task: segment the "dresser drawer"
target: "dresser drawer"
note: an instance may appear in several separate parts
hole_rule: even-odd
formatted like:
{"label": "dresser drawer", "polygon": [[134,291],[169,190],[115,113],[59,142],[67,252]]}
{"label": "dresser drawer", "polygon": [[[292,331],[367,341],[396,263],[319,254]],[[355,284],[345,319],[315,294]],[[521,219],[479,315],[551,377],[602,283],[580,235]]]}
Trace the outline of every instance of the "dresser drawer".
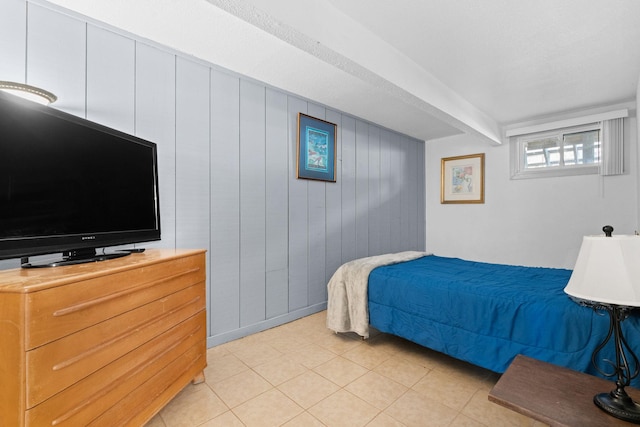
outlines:
{"label": "dresser drawer", "polygon": [[204,254],[197,255],[166,261],[160,263],[97,277],[39,291],[28,294],[26,300],[26,350],[32,349],[53,341],[101,322],[205,280]]}
{"label": "dresser drawer", "polygon": [[149,410],[154,407],[163,407],[173,397],[177,394],[200,372],[206,367],[206,352],[201,348],[194,346],[184,353],[145,382],[144,387],[137,388],[111,408],[87,425],[87,427],[112,427],[117,426],[138,427],[144,424],[155,413]]}
{"label": "dresser drawer", "polygon": [[26,356],[27,374],[27,392],[26,407],[30,408],[91,374],[147,342],[197,313],[205,309],[204,283],[199,283],[158,299],[48,344],[27,352]]}
{"label": "dresser drawer", "polygon": [[63,426],[86,426],[100,414],[119,404],[123,397],[127,400],[132,392],[169,366],[173,364],[176,359],[185,358],[198,362],[201,371],[204,367],[204,359],[206,336],[206,313],[202,311],[154,338],[138,348],[97,371],[31,409],[26,413],[26,425],[32,427],[47,425]]}

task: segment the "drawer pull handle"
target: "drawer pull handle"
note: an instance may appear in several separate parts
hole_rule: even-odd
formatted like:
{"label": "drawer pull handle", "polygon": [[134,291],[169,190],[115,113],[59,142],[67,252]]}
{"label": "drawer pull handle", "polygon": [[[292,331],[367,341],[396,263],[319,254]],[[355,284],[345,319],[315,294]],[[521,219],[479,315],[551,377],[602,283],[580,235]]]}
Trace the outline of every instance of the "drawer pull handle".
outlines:
{"label": "drawer pull handle", "polygon": [[155,323],[160,321],[189,306],[199,301],[201,296],[197,296],[192,299],[176,307],[169,311],[156,316],[141,324],[133,326],[122,333],[113,337],[109,340],[103,342],[99,345],[93,347],[88,350],[53,366],[52,370],[57,371],[68,367],[87,357],[113,345],[117,342],[126,338]]}
{"label": "drawer pull handle", "polygon": [[141,290],[185,276],[200,270],[200,268],[194,268],[175,275],[170,276],[157,280],[146,282],[142,284],[128,289],[103,296],[102,297],[86,301],[67,307],[58,310],[53,313],[53,317],[59,317],[80,311],[109,301],[124,296],[128,295]]}
{"label": "drawer pull handle", "polygon": [[88,405],[92,404],[104,396],[121,383],[126,378],[134,376],[141,372],[145,369],[189,339],[201,329],[200,324],[194,328],[186,335],[173,342],[170,346],[155,354],[152,358],[148,359],[142,364],[136,366],[116,378],[105,387],[101,389],[81,402],[75,407],[52,421],[51,425],[55,426],[69,419],[79,412]]}

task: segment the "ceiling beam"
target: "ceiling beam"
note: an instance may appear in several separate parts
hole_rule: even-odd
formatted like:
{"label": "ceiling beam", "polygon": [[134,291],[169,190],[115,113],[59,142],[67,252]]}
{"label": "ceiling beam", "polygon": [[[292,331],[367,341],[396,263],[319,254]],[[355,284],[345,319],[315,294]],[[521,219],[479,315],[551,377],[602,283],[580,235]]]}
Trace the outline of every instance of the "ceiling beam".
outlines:
{"label": "ceiling beam", "polygon": [[417,138],[427,140],[462,133],[470,133],[491,144],[501,144],[500,128],[496,122],[404,55],[324,0],[296,0],[294,8],[291,1],[223,0],[193,1],[169,0],[30,0],[37,4],[54,4],[113,27],[279,88]]}
{"label": "ceiling beam", "polygon": [[271,0],[267,2],[252,0],[206,0],[210,3],[254,26],[361,80],[446,123],[462,132],[475,134],[493,145],[502,143],[500,126],[491,118],[383,40],[337,9],[327,0],[297,0],[293,9],[289,0]]}

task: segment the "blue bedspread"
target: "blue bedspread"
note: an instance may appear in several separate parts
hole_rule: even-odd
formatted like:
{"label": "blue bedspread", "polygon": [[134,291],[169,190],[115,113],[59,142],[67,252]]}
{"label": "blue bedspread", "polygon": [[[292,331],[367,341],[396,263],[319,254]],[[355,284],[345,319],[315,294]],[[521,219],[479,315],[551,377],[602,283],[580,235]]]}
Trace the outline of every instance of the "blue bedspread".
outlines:
{"label": "blue bedspread", "polygon": [[[431,255],[412,261],[377,268],[370,273],[368,293],[370,324],[381,331],[397,335],[427,347],[496,372],[504,372],[516,355],[521,354],[580,371],[598,375],[591,363],[592,352],[606,335],[609,327],[609,318],[571,300],[563,291],[571,275],[571,270],[502,265],[467,261],[455,258],[447,258]],[[634,314],[622,323],[627,338],[636,353],[640,355],[640,320]],[[613,346],[609,346],[599,356],[615,361]]]}

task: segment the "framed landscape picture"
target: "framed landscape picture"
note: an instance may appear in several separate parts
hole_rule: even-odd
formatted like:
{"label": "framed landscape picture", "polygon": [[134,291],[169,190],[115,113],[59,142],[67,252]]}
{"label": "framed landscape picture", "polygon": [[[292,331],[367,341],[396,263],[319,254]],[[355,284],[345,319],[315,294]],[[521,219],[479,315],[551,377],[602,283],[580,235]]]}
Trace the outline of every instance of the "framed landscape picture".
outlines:
{"label": "framed landscape picture", "polygon": [[484,203],[484,153],[478,154],[444,158],[441,159],[441,204],[454,203]]}
{"label": "framed landscape picture", "polygon": [[332,123],[303,114],[299,112],[298,117],[297,165],[297,178],[302,179],[307,179],[336,182],[336,159],[335,155],[336,151],[336,125]]}

